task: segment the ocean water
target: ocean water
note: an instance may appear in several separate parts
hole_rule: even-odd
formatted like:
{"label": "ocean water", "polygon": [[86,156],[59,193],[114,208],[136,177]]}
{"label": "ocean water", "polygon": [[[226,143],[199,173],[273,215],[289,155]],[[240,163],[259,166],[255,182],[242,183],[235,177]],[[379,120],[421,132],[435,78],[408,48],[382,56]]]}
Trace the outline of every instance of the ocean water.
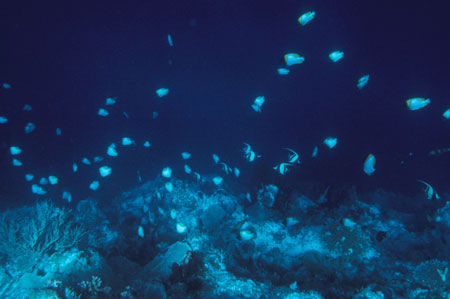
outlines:
{"label": "ocean water", "polygon": [[[448,247],[446,237],[450,226],[445,202],[450,199],[449,176],[450,157],[449,122],[442,114],[450,108],[448,19],[444,3],[413,2],[402,3],[347,1],[172,1],[95,2],[85,6],[79,3],[10,3],[2,5],[0,61],[0,115],[8,119],[0,125],[0,206],[3,213],[0,234],[0,298],[124,298],[343,298],[447,298],[450,286],[447,281]],[[289,66],[289,75],[279,75],[276,69],[285,67],[284,54],[297,53],[306,59],[301,64]],[[407,109],[406,100],[413,98],[430,99],[430,104],[418,110]],[[368,176],[362,169],[369,153],[376,157],[375,172]],[[73,244],[45,243],[57,229],[58,240],[68,239],[63,230],[72,234]],[[285,173],[276,167],[290,160],[288,148],[300,155]],[[296,20],[307,11],[315,11],[315,17],[304,27]],[[328,56],[332,51],[344,51],[342,59],[333,63]],[[368,74],[371,78],[361,90],[356,86],[359,78]],[[322,142],[328,137],[337,137],[337,145],[331,149]],[[266,99],[257,112],[251,106],[259,95]],[[87,267],[62,268],[72,258]],[[117,158],[105,154],[112,142],[116,145]],[[100,177],[99,167],[111,166],[111,175]],[[42,184],[41,179],[57,176],[57,184]],[[342,249],[350,238],[357,239],[349,252]],[[246,157],[245,143],[250,145],[256,159]],[[170,179],[160,175],[165,166],[173,170]],[[43,187],[45,194],[32,193],[32,185]],[[168,94],[160,98],[155,91],[167,87]],[[31,224],[46,217],[41,230]],[[36,130],[26,134],[25,127],[31,121]],[[94,277],[101,278],[108,288],[97,286]],[[68,217],[60,223],[54,218],[60,212]],[[80,262],[82,255],[89,252],[92,261]],[[94,180],[100,183],[96,192],[88,187]],[[26,226],[28,231],[17,230],[13,240],[9,231]],[[164,272],[154,265],[161,261],[167,262]],[[121,145],[124,136],[133,140],[130,146]],[[21,148],[20,154],[11,155],[12,145]],[[354,258],[355,247],[368,249]],[[101,107],[110,113],[104,117],[97,114]],[[107,97],[117,100],[114,105],[105,105]],[[308,249],[296,243],[319,244]],[[181,152],[191,153],[189,160],[182,159]],[[214,185],[214,177],[222,177],[224,182]],[[28,262],[11,262],[22,255]],[[25,174],[34,174],[31,182],[25,181]],[[176,231],[176,225],[188,228],[186,232]],[[14,167],[12,159],[18,159],[23,165]],[[184,172],[186,163],[196,174]],[[11,249],[20,245],[25,247],[20,253]],[[423,278],[438,274],[432,283]],[[91,165],[82,164],[82,158],[89,158]],[[64,191],[70,193],[71,199],[61,197]],[[182,251],[176,259],[168,253]],[[60,280],[58,287],[47,283]],[[84,231],[78,237],[75,226]],[[35,234],[34,246],[28,236]],[[221,159],[215,164],[213,153]]]}

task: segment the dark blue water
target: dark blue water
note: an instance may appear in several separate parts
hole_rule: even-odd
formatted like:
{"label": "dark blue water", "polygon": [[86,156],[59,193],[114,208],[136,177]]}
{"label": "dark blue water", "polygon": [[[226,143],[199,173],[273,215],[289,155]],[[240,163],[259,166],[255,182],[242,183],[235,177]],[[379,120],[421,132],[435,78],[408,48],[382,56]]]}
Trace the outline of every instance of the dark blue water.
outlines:
{"label": "dark blue water", "polygon": [[[448,30],[450,23],[443,4],[410,1],[406,6],[389,2],[323,1],[149,1],[119,2],[101,1],[91,5],[34,3],[27,6],[12,2],[2,5],[0,31],[3,42],[0,48],[0,81],[10,83],[13,88],[0,91],[0,114],[9,116],[8,124],[0,126],[1,144],[1,165],[0,196],[6,205],[35,199],[23,175],[29,171],[39,177],[54,174],[61,179],[51,195],[58,196],[63,189],[71,190],[76,200],[92,196],[108,199],[138,184],[137,170],[144,180],[153,179],[165,165],[173,166],[175,176],[184,177],[180,152],[187,151],[194,155],[188,163],[199,172],[206,174],[219,171],[212,163],[211,153],[216,153],[226,162],[241,169],[240,183],[248,188],[258,188],[261,183],[280,182],[294,186],[298,181],[311,180],[333,185],[355,185],[362,190],[380,188],[411,194],[419,193],[422,187],[414,181],[419,178],[429,181],[441,192],[448,192],[450,154],[433,157],[427,156],[430,150],[450,147],[449,135],[450,125],[440,116],[450,106]],[[111,176],[103,180],[97,194],[88,189],[89,183],[98,177],[98,167],[82,167],[81,157],[105,156],[106,147],[126,136],[136,139],[137,146],[120,150],[118,158],[106,158],[113,171]],[[299,151],[303,163],[282,177],[271,168],[286,157],[285,146]],[[282,65],[283,54],[296,51],[307,58],[302,65],[294,66],[288,76],[279,76],[275,70]],[[431,98],[432,104],[419,111],[407,111],[404,101],[412,97]],[[248,142],[262,157],[253,165],[246,162],[242,155],[242,142]],[[376,173],[369,178],[362,171],[362,163],[370,152],[377,157]],[[19,145],[24,151],[20,157],[25,166],[19,168],[11,166],[10,145]],[[304,28],[295,21],[301,13],[310,9],[317,10],[316,18]],[[116,105],[108,108],[110,115],[104,119],[96,114],[107,97],[119,97]],[[249,108],[254,99],[261,94],[267,98],[260,115]],[[326,149],[321,142],[330,135],[340,138],[335,150]],[[345,51],[344,59],[332,64],[327,55],[334,50]],[[357,78],[370,73],[369,84],[362,90],[356,89]],[[154,91],[161,87],[170,88],[169,94],[160,100]],[[31,120],[38,128],[27,136],[22,129]],[[319,159],[311,160],[311,152],[319,144]],[[78,162],[80,169],[75,175],[71,169],[73,162]],[[25,104],[33,105],[32,112],[21,111]],[[141,146],[145,139],[153,144],[148,150]],[[168,33],[173,37],[174,46],[170,47],[167,41]],[[153,121],[152,111],[158,111],[159,117]],[[61,137],[54,134],[57,127],[62,129]]]}

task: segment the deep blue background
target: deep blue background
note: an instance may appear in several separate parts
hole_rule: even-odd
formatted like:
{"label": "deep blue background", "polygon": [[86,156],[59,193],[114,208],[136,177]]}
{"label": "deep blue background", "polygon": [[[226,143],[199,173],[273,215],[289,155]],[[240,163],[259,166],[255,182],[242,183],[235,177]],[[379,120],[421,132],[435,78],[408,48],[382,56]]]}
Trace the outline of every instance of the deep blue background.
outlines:
{"label": "deep blue background", "polygon": [[[300,152],[302,163],[282,179],[293,184],[305,180],[321,181],[325,184],[357,185],[361,190],[379,187],[414,194],[423,188],[414,181],[418,178],[431,182],[439,192],[449,191],[450,154],[433,157],[426,155],[431,149],[450,147],[450,123],[440,116],[450,105],[450,44],[448,34],[450,23],[444,2],[324,1],[195,1],[97,1],[88,5],[61,3],[57,4],[10,2],[2,5],[0,21],[0,81],[12,84],[11,90],[0,90],[0,114],[9,116],[9,124],[0,126],[1,146],[0,165],[1,169],[0,194],[3,203],[35,199],[23,177],[27,171],[39,176],[57,175],[61,181],[51,194],[56,196],[63,189],[71,190],[77,201],[91,195],[108,198],[137,185],[137,169],[145,180],[152,179],[166,165],[172,165],[176,177],[184,178],[180,151],[192,152],[191,167],[201,173],[218,173],[210,155],[215,152],[228,163],[241,169],[243,186],[258,188],[261,182],[279,181],[278,175],[270,168],[286,158],[285,146]],[[113,175],[103,180],[97,194],[88,190],[89,183],[98,176],[98,167],[80,167],[80,173],[72,174],[70,165],[85,156],[105,155],[107,145],[129,135],[137,141],[138,147],[121,150],[118,158],[105,162],[113,167]],[[293,67],[289,76],[279,76],[276,72],[286,52],[297,52],[306,57],[305,64]],[[420,111],[407,111],[404,101],[411,97],[430,97],[433,104]],[[241,157],[242,142],[249,142],[263,157],[251,166]],[[330,151],[320,145],[319,159],[311,161],[311,152],[327,135],[340,138],[337,147]],[[12,167],[8,148],[13,144],[23,147],[22,168]],[[362,171],[362,163],[369,152],[377,157],[376,173],[369,178]],[[110,117],[102,118],[96,114],[107,97],[118,97],[118,103],[110,108]],[[304,28],[296,20],[303,12],[316,10],[316,18]],[[267,98],[260,115],[249,107],[259,94]],[[371,77],[368,85],[361,91],[355,87],[358,77],[368,73]],[[344,59],[334,64],[328,59],[328,54],[335,50],[345,51]],[[37,130],[28,136],[22,129],[28,121],[36,122]],[[155,97],[155,89],[168,86],[170,93],[162,99]],[[33,105],[33,112],[22,112],[23,104]],[[150,149],[140,147],[147,138],[153,143]],[[174,47],[167,45],[167,33],[172,35]],[[55,136],[56,127],[62,128],[63,136]],[[152,111],[159,111],[159,118],[152,120]],[[122,116],[123,111],[129,114],[130,120]]]}

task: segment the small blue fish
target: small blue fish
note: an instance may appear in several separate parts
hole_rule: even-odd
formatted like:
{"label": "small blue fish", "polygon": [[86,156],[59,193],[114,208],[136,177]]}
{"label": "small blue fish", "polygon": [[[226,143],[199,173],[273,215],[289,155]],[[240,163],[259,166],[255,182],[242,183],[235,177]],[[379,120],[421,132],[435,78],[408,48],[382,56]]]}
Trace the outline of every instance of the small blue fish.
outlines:
{"label": "small blue fish", "polygon": [[220,160],[219,156],[216,154],[212,154],[213,159],[216,165],[217,164],[218,164]]}
{"label": "small blue fish", "polygon": [[310,11],[303,14],[298,18],[298,22],[303,26],[304,26],[312,20],[313,20],[315,16],[315,12],[314,11]]}
{"label": "small blue fish", "polygon": [[166,167],[164,168],[163,168],[162,172],[162,176],[166,178],[170,178],[172,173],[172,169],[170,167]]}
{"label": "small blue fish", "polygon": [[256,159],[254,158],[259,158],[262,156],[260,155],[256,155],[256,153],[252,150],[250,145],[246,143],[244,143],[244,147],[243,152],[244,150],[244,157],[250,162],[252,162]]}
{"label": "small blue fish", "polygon": [[223,180],[223,178],[218,176],[213,178],[213,183],[217,186],[221,184]]}
{"label": "small blue fish", "polygon": [[333,62],[337,62],[338,61],[343,57],[344,53],[345,52],[339,51],[335,51],[330,54],[329,53],[329,57]]}
{"label": "small blue fish", "polygon": [[289,148],[286,148],[284,149],[290,151],[290,153],[288,157],[288,163],[296,163],[300,164],[299,156],[296,152]]}
{"label": "small blue fish", "polygon": [[116,151],[116,146],[113,142],[108,148],[107,151],[107,155],[114,157],[118,156],[117,149]]}
{"label": "small blue fish", "polygon": [[426,107],[429,103],[430,105],[431,101],[428,97],[428,99],[422,98],[411,98],[406,101],[406,104],[409,110],[417,110]]}
{"label": "small blue fish", "polygon": [[144,238],[145,234],[144,236],[144,230],[142,226],[139,226],[138,229],[138,236],[142,238]]}
{"label": "small blue fish", "polygon": [[222,164],[222,169],[226,174],[227,175],[233,170],[224,162],[220,162],[221,166]]}
{"label": "small blue fish", "polygon": [[261,108],[265,101],[265,100],[264,96],[258,96],[254,101],[254,102],[251,107],[252,107],[253,110],[257,112],[261,112]]}
{"label": "small blue fish", "polygon": [[107,99],[106,97],[105,105],[107,106],[114,105],[116,102],[117,97],[108,97]]}
{"label": "small blue fish", "polygon": [[161,98],[168,94],[169,93],[169,89],[165,88],[159,88],[161,89],[157,89],[156,92],[157,96]]}
{"label": "small blue fish", "polygon": [[440,199],[440,197],[431,185],[426,182],[422,180],[416,180],[419,182],[425,185],[426,186],[424,191],[425,191],[428,200],[432,200],[433,198],[438,199]]}
{"label": "small blue fish", "polygon": [[176,225],[176,229],[177,233],[182,234],[184,234],[187,230],[186,224],[185,226],[183,223],[177,223]]}
{"label": "small blue fish", "polygon": [[93,162],[96,163],[100,162],[104,160],[104,158],[100,156],[96,156],[93,158]]}
{"label": "small blue fish", "polygon": [[191,157],[191,153],[185,152],[183,152],[181,153],[182,159],[186,160],[190,158]]}
{"label": "small blue fish", "polygon": [[290,66],[303,63],[305,59],[305,58],[296,53],[289,53],[284,55],[284,59],[287,66]]}
{"label": "small blue fish", "polygon": [[169,193],[173,191],[174,189],[174,187],[172,183],[170,182],[166,182],[165,184],[165,188]]}
{"label": "small blue fish", "polygon": [[199,173],[195,172],[192,172],[195,177],[197,181],[200,181],[201,177]]}
{"label": "small blue fish", "polygon": [[52,185],[54,185],[58,183],[58,178],[56,176],[50,175],[48,178],[48,182]]}
{"label": "small blue fish", "polygon": [[95,191],[97,190],[99,186],[99,182],[98,181],[95,181],[91,182],[91,183],[89,187],[91,190]]}
{"label": "small blue fish", "polygon": [[338,141],[338,139],[333,137],[328,137],[322,142],[331,149],[335,147]]}
{"label": "small blue fish", "polygon": [[102,177],[105,177],[110,175],[111,173],[111,169],[112,171],[111,167],[107,166],[103,166],[99,168],[99,172]]}
{"label": "small blue fish", "polygon": [[446,120],[450,119],[450,109],[447,109],[443,114],[442,116],[446,119],[448,119]]}
{"label": "small blue fish", "polygon": [[375,172],[375,168],[376,160],[374,155],[373,154],[369,154],[365,160],[363,168],[363,170],[366,174],[370,176],[371,175]]}
{"label": "small blue fish", "polygon": [[275,170],[276,170],[282,175],[286,174],[286,173],[288,170],[288,166],[292,166],[294,164],[288,163],[280,163],[280,164],[275,166],[275,167],[272,168]]}
{"label": "small blue fish", "polygon": [[11,156],[12,155],[19,155],[22,151],[23,150],[19,147],[15,146],[11,146],[10,149]]}
{"label": "small blue fish", "polygon": [[134,143],[134,142],[131,138],[127,137],[123,137],[122,140],[122,145],[124,146],[128,146]]}
{"label": "small blue fish", "polygon": [[99,108],[98,113],[99,116],[101,116],[105,117],[109,115],[109,112],[107,110],[103,108]]}
{"label": "small blue fish", "polygon": [[62,195],[62,199],[68,201],[66,202],[70,203],[72,198],[72,194],[71,193],[67,191],[63,191]]}
{"label": "small blue fish", "polygon": [[318,146],[314,146],[316,147],[313,149],[312,157],[315,158],[317,157],[318,153]]}
{"label": "small blue fish", "polygon": [[43,195],[47,193],[47,191],[46,191],[40,186],[36,184],[33,184],[31,188],[32,188],[32,193],[39,195]]}
{"label": "small blue fish", "polygon": [[36,127],[35,124],[34,124],[30,122],[30,123],[27,124],[25,128],[25,133],[28,134],[34,131]]}
{"label": "small blue fish", "polygon": [[184,169],[187,174],[191,174],[192,172],[192,170],[189,165],[185,164],[187,165],[184,165]]}
{"label": "small blue fish", "polygon": [[278,68],[277,71],[279,75],[288,75],[290,71],[289,69],[285,68]]}
{"label": "small blue fish", "polygon": [[14,166],[19,167],[23,165],[21,161],[17,159],[13,159],[12,164]]}
{"label": "small blue fish", "polygon": [[362,89],[366,84],[367,86],[368,81],[370,77],[369,75],[364,75],[366,76],[362,76],[358,81],[357,85],[358,89]]}

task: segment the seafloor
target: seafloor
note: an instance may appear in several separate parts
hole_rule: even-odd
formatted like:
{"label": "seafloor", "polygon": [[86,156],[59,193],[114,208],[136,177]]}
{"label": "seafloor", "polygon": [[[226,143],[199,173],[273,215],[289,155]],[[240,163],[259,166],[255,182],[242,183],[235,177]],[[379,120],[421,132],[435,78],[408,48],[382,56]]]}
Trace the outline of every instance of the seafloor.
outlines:
{"label": "seafloor", "polygon": [[171,179],[174,189],[170,193],[164,186],[165,178],[159,177],[113,199],[107,206],[93,199],[81,200],[72,211],[49,201],[42,201],[34,205],[4,212],[0,217],[0,298],[252,298],[450,298],[449,264],[444,259],[450,248],[446,239],[450,226],[450,205],[445,205],[447,194],[442,195],[440,201],[429,201],[419,216],[416,209],[392,208],[393,203],[424,202],[423,198],[407,198],[401,195],[380,190],[362,193],[353,188],[323,186],[317,183],[300,184],[297,191],[286,192],[273,185],[262,186],[255,194],[239,194],[234,191],[234,186],[225,182],[217,187],[211,180],[191,181]]}

